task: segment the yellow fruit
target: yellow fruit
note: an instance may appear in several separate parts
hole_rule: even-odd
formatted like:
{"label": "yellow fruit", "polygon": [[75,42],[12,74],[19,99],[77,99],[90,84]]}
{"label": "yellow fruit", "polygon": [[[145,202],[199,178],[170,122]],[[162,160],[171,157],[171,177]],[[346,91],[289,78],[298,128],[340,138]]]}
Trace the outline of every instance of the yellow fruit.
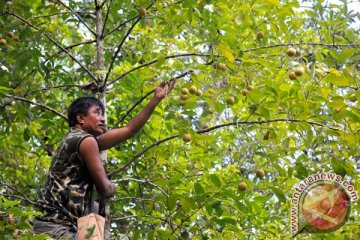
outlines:
{"label": "yellow fruit", "polygon": [[289,48],[287,51],[287,55],[291,57],[294,57],[296,54],[296,49],[292,48]]}
{"label": "yellow fruit", "polygon": [[181,91],[182,94],[189,94],[189,90],[186,88],[182,88]]}
{"label": "yellow fruit", "polygon": [[295,72],[296,76],[302,76],[303,75],[305,70],[304,69],[303,67],[299,67],[295,69]]}
{"label": "yellow fruit", "polygon": [[258,169],[256,172],[256,176],[259,178],[263,178],[265,175],[265,173],[263,169]]}
{"label": "yellow fruit", "polygon": [[263,139],[264,140],[268,140],[270,136],[270,131],[268,131],[264,134]]}
{"label": "yellow fruit", "polygon": [[209,114],[213,114],[214,112],[215,111],[211,108],[209,108],[208,111]]}
{"label": "yellow fruit", "polygon": [[149,27],[148,29],[148,33],[151,33],[153,30],[153,28]]}
{"label": "yellow fruit", "polygon": [[198,96],[202,96],[202,91],[198,89],[195,94]]}
{"label": "yellow fruit", "polygon": [[218,63],[213,65],[215,69],[222,71],[225,71],[226,69],[226,65],[223,63]]}
{"label": "yellow fruit", "polygon": [[189,95],[187,94],[182,94],[181,97],[182,100],[186,100],[189,99]]}
{"label": "yellow fruit", "polygon": [[12,32],[8,32],[7,35],[9,38],[13,39],[14,37],[14,33]]}
{"label": "yellow fruit", "polygon": [[0,45],[6,45],[6,43],[7,43],[5,39],[0,39]]}
{"label": "yellow fruit", "polygon": [[289,74],[289,78],[292,80],[295,80],[297,77],[295,72],[293,71],[292,70]]}
{"label": "yellow fruit", "polygon": [[196,93],[198,89],[197,90],[196,86],[192,85],[189,89],[189,92],[192,94],[196,94]]}
{"label": "yellow fruit", "polygon": [[186,142],[190,142],[192,138],[191,139],[191,135],[187,133],[188,134],[184,134],[183,136],[183,140]]}
{"label": "yellow fruit", "polygon": [[226,99],[226,103],[229,105],[233,105],[235,101],[234,97],[229,97]]}
{"label": "yellow fruit", "polygon": [[264,37],[264,32],[263,31],[259,31],[257,34],[257,38],[260,39]]}
{"label": "yellow fruit", "polygon": [[142,7],[141,6],[138,10],[139,15],[142,17],[144,17],[147,13],[147,12],[146,8]]}
{"label": "yellow fruit", "polygon": [[241,191],[245,191],[247,188],[247,184],[245,182],[241,182],[238,187],[238,190]]}
{"label": "yellow fruit", "polygon": [[249,90],[247,89],[242,89],[241,91],[242,95],[246,96],[249,92]]}

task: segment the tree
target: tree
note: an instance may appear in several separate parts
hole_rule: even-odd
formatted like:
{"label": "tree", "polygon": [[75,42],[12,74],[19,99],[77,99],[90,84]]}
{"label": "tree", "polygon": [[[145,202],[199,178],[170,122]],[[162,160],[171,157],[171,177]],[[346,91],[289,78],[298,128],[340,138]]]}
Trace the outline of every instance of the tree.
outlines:
{"label": "tree", "polygon": [[[294,185],[312,173],[325,171],[334,172],[348,179],[359,180],[359,142],[360,138],[359,83],[359,13],[352,12],[346,0],[339,4],[326,4],[321,1],[288,1],[268,0],[262,1],[188,0],[146,1],[79,0],[27,1],[7,0],[0,3],[1,17],[0,68],[0,114],[1,178],[0,232],[7,240],[18,235],[34,239],[29,230],[34,216],[39,214],[35,209],[35,200],[43,184],[54,150],[67,129],[65,109],[74,98],[85,95],[97,95],[106,106],[107,123],[110,128],[124,125],[147,100],[153,89],[160,81],[178,78],[176,89],[158,108],[143,130],[132,139],[103,156],[113,180],[119,183],[119,191],[111,204],[111,236],[116,240],[122,233],[136,239],[206,239],[241,238],[258,239],[270,237],[290,238],[289,216]],[[334,232],[319,236],[330,239],[341,236],[352,238],[360,235],[358,204],[353,202],[351,215],[346,225]],[[182,97],[181,89],[193,86],[203,92]],[[265,171],[265,178],[255,177],[259,167]],[[238,191],[241,181],[247,186],[245,191]],[[190,135],[191,139],[183,140],[184,134]],[[303,235],[308,240],[313,235]]]}

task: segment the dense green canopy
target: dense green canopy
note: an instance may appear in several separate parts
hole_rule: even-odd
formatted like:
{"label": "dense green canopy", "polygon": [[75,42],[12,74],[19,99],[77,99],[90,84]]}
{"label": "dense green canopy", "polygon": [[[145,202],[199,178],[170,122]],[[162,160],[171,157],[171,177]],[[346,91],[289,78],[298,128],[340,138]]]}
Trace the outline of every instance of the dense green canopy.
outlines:
{"label": "dense green canopy", "polygon": [[[105,103],[108,128],[124,126],[150,99],[154,87],[162,81],[177,78],[176,86],[172,93],[162,101],[147,124],[134,138],[107,152],[107,169],[119,186],[116,197],[111,200],[111,239],[119,239],[121,234],[137,239],[291,239],[290,218],[291,200],[295,185],[310,175],[319,172],[333,172],[348,180],[355,180],[355,190],[359,189],[360,149],[360,85],[359,16],[345,0],[332,5],[324,1],[270,0],[169,0],[163,1],[131,0],[51,0],[5,0],[0,3],[0,235],[9,240],[19,235],[25,239],[44,239],[44,236],[31,236],[31,224],[37,212],[35,201],[42,188],[51,159],[59,142],[67,131],[66,109],[74,98],[87,95],[97,96]],[[359,203],[353,201],[350,217],[344,226],[334,232],[323,234],[299,233],[298,239],[357,239],[360,235]],[[180,90],[194,86],[199,90],[184,96]],[[266,173],[262,179],[254,173],[261,168]],[[246,191],[240,190],[239,183],[247,183]],[[183,140],[184,133],[192,139]]]}

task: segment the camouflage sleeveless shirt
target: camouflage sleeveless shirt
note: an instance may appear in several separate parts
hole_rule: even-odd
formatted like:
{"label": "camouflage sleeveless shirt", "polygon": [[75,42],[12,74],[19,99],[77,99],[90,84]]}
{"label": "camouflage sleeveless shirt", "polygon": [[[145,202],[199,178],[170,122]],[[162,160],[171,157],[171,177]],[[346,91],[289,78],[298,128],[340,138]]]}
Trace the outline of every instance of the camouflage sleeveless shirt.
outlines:
{"label": "camouflage sleeveless shirt", "polygon": [[91,134],[87,133],[80,129],[72,127],[68,133],[61,142],[56,154],[52,160],[44,190],[41,198],[38,202],[44,209],[44,215],[39,219],[43,221],[49,221],[64,225],[75,226],[78,218],[87,214],[90,200],[91,190],[93,186],[93,182],[85,164],[79,155],[78,149],[81,142],[88,137],[93,137]]}

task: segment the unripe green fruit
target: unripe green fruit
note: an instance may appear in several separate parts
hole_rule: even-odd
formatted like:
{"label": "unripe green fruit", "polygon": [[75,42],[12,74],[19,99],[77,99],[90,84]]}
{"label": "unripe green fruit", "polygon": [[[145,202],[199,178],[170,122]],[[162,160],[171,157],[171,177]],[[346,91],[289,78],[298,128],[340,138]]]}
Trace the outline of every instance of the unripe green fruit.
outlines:
{"label": "unripe green fruit", "polygon": [[195,94],[198,96],[202,96],[202,91],[198,89]]}
{"label": "unripe green fruit", "polygon": [[190,142],[192,138],[190,134],[186,133],[188,134],[184,134],[183,137],[183,141],[188,142]]}
{"label": "unripe green fruit", "polygon": [[263,178],[265,175],[265,173],[263,169],[258,169],[256,172],[256,176],[259,178]]}
{"label": "unripe green fruit", "polygon": [[234,97],[229,97],[226,99],[226,103],[229,105],[233,105],[235,101]]}
{"label": "unripe green fruit", "polygon": [[249,92],[249,90],[247,89],[242,89],[241,91],[242,95],[246,96]]}
{"label": "unripe green fruit", "polygon": [[295,71],[296,76],[302,76],[303,75],[305,71],[304,67],[301,66],[301,67],[296,68]]}
{"label": "unripe green fruit", "polygon": [[189,94],[189,90],[186,88],[182,88],[181,91],[182,94]]}
{"label": "unripe green fruit", "polygon": [[147,13],[147,12],[146,8],[142,7],[141,6],[138,10],[139,15],[142,17],[144,17]]}
{"label": "unripe green fruit", "polygon": [[238,190],[241,191],[245,191],[247,188],[247,184],[245,182],[241,182],[238,187]]}
{"label": "unripe green fruit", "polygon": [[189,88],[189,92],[192,94],[196,94],[196,93],[198,89],[193,85]]}
{"label": "unripe green fruit", "polygon": [[264,32],[263,31],[259,31],[257,34],[257,38],[260,39],[264,37]]}
{"label": "unripe green fruit", "polygon": [[185,101],[185,100],[189,99],[189,95],[187,94],[182,94],[181,97],[181,99]]}

